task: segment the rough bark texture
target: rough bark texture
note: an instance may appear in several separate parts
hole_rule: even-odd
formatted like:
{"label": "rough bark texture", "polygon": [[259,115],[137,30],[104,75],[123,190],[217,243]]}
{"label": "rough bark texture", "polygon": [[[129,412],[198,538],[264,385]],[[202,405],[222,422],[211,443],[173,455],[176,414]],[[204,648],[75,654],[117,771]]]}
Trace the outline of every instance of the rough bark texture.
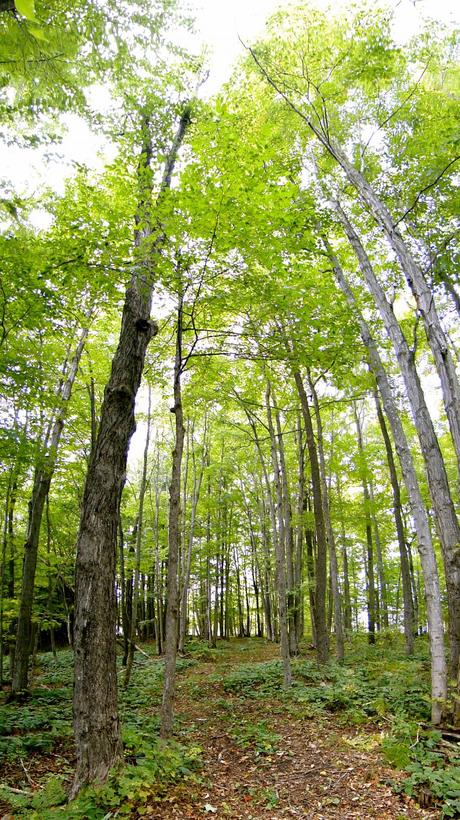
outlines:
{"label": "rough bark texture", "polygon": [[[110,768],[123,757],[118,713],[115,640],[116,610],[115,583],[117,530],[121,492],[124,480],[129,443],[135,428],[135,400],[141,380],[148,343],[157,330],[150,316],[155,267],[154,257],[164,238],[161,233],[153,244],[150,227],[151,173],[149,164],[152,151],[149,123],[146,119],[143,124],[143,142],[139,168],[140,191],[135,237],[138,255],[131,280],[126,292],[120,335],[101,409],[99,430],[87,473],[77,549],[76,572],[74,722],[77,757],[77,764],[72,796],[86,783],[106,780]],[[177,133],[166,161],[159,195],[169,187],[178,151],[191,115],[188,109],[182,115]]]}
{"label": "rough bark texture", "polygon": [[447,674],[444,650],[444,634],[439,576],[427,513],[422,497],[412,456],[402,424],[389,380],[376,345],[368,326],[358,308],[355,299],[337,259],[333,254],[329,246],[325,243],[332,262],[336,279],[358,321],[363,342],[368,351],[370,364],[375,376],[387,417],[389,421],[402,471],[403,478],[407,491],[413,519],[424,580],[430,646],[431,666],[432,719],[435,725],[441,721],[443,706],[447,696]]}
{"label": "rough bark texture", "polygon": [[60,407],[53,423],[49,439],[40,463],[35,469],[32,494],[29,504],[28,526],[24,549],[22,579],[16,639],[15,657],[11,695],[15,697],[28,688],[28,676],[29,660],[32,647],[32,614],[37,560],[41,525],[48,495],[56,465],[59,445],[69,401],[88,333],[88,327],[82,331],[60,392]]}

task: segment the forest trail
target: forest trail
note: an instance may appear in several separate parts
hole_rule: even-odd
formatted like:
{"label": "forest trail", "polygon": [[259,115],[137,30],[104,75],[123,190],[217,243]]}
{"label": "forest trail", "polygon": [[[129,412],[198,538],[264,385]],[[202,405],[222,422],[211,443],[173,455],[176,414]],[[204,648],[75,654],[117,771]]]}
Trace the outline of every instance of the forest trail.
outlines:
{"label": "forest trail", "polygon": [[393,793],[390,783],[398,779],[398,773],[384,762],[373,736],[380,730],[374,725],[344,726],[334,713],[309,715],[303,706],[257,695],[242,697],[224,686],[224,676],[233,675],[239,666],[255,665],[279,658],[279,648],[271,643],[247,646],[247,641],[232,641],[233,648],[219,654],[214,663],[201,662],[185,671],[178,681],[177,704],[177,734],[181,741],[197,744],[203,751],[203,767],[200,783],[183,782],[172,786],[140,815],[158,818],[199,818],[208,817],[254,820],[276,820],[280,818],[308,818],[312,820],[367,818],[386,820],[404,818],[437,818],[440,812],[422,808],[410,799]]}

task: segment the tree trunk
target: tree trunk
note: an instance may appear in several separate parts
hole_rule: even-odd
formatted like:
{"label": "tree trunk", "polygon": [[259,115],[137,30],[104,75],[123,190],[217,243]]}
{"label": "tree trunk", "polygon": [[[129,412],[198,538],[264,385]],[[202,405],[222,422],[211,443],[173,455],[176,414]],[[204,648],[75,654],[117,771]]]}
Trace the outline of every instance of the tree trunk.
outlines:
{"label": "tree trunk", "polygon": [[193,429],[192,431],[192,456],[194,473],[189,532],[187,550],[184,563],[182,582],[182,589],[180,609],[179,643],[178,648],[179,652],[183,653],[186,635],[187,625],[187,613],[188,593],[190,581],[190,576],[191,558],[195,531],[196,513],[199,500],[203,475],[207,457],[206,450],[206,443],[203,444],[203,453],[201,462],[197,476],[196,472],[195,455],[193,448]]}
{"label": "tree trunk", "polygon": [[385,447],[393,496],[393,508],[400,556],[403,598],[404,628],[406,651],[407,655],[412,655],[414,650],[414,619],[409,562],[406,547],[404,527],[401,510],[401,496],[391,442],[377,390],[374,395],[378,419]]}
{"label": "tree trunk", "polygon": [[372,479],[370,477],[369,481],[370,513],[374,535],[374,539],[376,550],[379,593],[379,597],[381,618],[381,627],[385,628],[389,628],[388,603],[388,597],[382,546],[376,513],[374,491]]}
{"label": "tree trunk", "polygon": [[[164,234],[160,233],[152,244],[151,219],[152,173],[150,167],[152,148],[149,120],[144,118],[142,148],[139,166],[139,182],[140,190],[135,236],[137,259],[125,297],[120,335],[102,405],[98,435],[87,473],[77,550],[76,569],[74,723],[77,752],[76,772],[71,797],[75,796],[83,785],[96,781],[105,781],[112,766],[123,758],[118,712],[115,639],[116,607],[115,591],[116,545],[120,498],[125,474],[129,443],[135,428],[135,400],[140,385],[148,343],[158,330],[150,317],[155,269],[155,259],[164,240]],[[169,187],[178,152],[190,119],[188,107],[182,115],[178,130],[166,160],[159,196]]]}
{"label": "tree trunk", "polygon": [[319,466],[322,489],[323,513],[329,550],[330,566],[330,581],[334,612],[334,619],[337,660],[341,663],[344,659],[344,641],[341,599],[339,586],[338,567],[335,538],[331,521],[324,452],[324,444],[322,422],[318,398],[316,390],[310,375],[308,374],[309,387],[313,400],[317,431],[317,445],[319,461]]}
{"label": "tree trunk", "polygon": [[429,487],[435,513],[435,518],[443,552],[448,599],[451,664],[451,672],[456,677],[460,656],[460,528],[451,496],[445,467],[442,455],[417,372],[413,355],[395,317],[393,310],[376,278],[370,262],[356,232],[338,203],[336,209],[340,220],[352,245],[369,289],[375,300],[385,325],[388,335],[392,341],[406,387],[414,421],[426,467]]}
{"label": "tree trunk", "polygon": [[[280,473],[283,513],[285,544],[286,566],[288,632],[290,656],[298,655],[298,648],[295,624],[295,598],[296,592],[294,582],[294,554],[293,533],[291,509],[291,502],[284,448],[284,442],[281,427],[280,414],[278,409],[275,410],[277,446],[279,454]],[[272,387],[272,395],[275,406],[276,400]]]}
{"label": "tree trunk", "polygon": [[291,687],[292,679],[289,645],[286,585],[285,548],[282,487],[275,434],[272,417],[270,382],[267,382],[266,397],[266,406],[271,448],[272,465],[274,474],[274,480],[277,502],[278,534],[276,545],[276,579],[278,595],[279,619],[281,651],[284,673],[284,687]]}
{"label": "tree trunk", "polygon": [[385,411],[390,424],[408,496],[417,537],[418,547],[425,585],[425,593],[429,630],[431,666],[432,721],[436,725],[441,721],[443,708],[447,695],[447,673],[444,652],[444,635],[439,578],[436,560],[428,518],[420,489],[411,451],[402,424],[389,380],[376,345],[368,326],[359,310],[355,298],[337,260],[326,241],[326,247],[332,262],[336,279],[358,321],[361,337],[369,355],[370,365],[375,375]]}
{"label": "tree trunk", "polygon": [[56,465],[59,445],[68,406],[89,329],[87,326],[82,331],[60,392],[60,406],[51,428],[49,440],[45,446],[45,452],[41,456],[34,473],[32,496],[29,502],[29,509],[27,533],[24,549],[22,579],[16,639],[15,660],[12,682],[12,696],[15,697],[28,688],[28,672],[31,647],[32,617],[37,560],[41,525],[46,502]]}
{"label": "tree trunk", "polygon": [[163,694],[160,717],[160,736],[165,739],[171,735],[173,724],[173,710],[175,690],[175,677],[178,631],[178,573],[181,533],[181,470],[185,431],[183,415],[181,384],[182,362],[183,296],[181,291],[179,298],[176,335],[176,347],[174,373],[174,405],[171,410],[175,417],[175,446],[173,450],[169,513],[167,594],[165,646],[165,664]]}
{"label": "tree trunk", "polygon": [[317,548],[315,600],[315,612],[316,644],[319,663],[327,663],[329,655],[329,645],[326,618],[327,561],[327,539],[324,521],[320,472],[317,449],[314,434],[309,404],[304,385],[299,370],[294,370],[294,377],[301,405],[309,454],[313,496],[313,504],[316,532]]}
{"label": "tree trunk", "polygon": [[139,615],[139,588],[143,525],[144,502],[147,485],[148,454],[150,442],[151,406],[151,388],[149,384],[148,391],[148,403],[146,436],[143,457],[142,473],[139,493],[138,522],[136,537],[135,561],[133,581],[133,591],[131,611],[129,643],[127,660],[124,681],[124,688],[127,689],[129,685],[133,665],[137,626]]}
{"label": "tree trunk", "polygon": [[375,585],[374,578],[374,557],[372,531],[370,511],[370,496],[366,474],[367,470],[365,459],[361,424],[357,410],[355,401],[353,404],[356,428],[357,432],[358,450],[361,464],[360,468],[363,491],[365,522],[367,553],[366,552],[367,564],[366,584],[367,598],[368,624],[368,637],[370,645],[375,643],[376,607]]}

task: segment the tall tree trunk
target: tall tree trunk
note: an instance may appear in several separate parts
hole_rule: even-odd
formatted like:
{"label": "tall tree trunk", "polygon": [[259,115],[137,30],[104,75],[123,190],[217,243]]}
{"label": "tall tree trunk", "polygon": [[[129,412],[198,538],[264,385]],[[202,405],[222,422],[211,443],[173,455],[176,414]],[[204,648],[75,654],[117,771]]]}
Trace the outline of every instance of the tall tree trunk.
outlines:
{"label": "tall tree trunk", "polygon": [[184,425],[181,388],[183,312],[183,299],[182,290],[179,296],[176,336],[176,347],[174,373],[174,405],[171,411],[175,417],[175,446],[173,450],[169,513],[167,594],[165,646],[165,665],[163,694],[160,717],[160,736],[166,738],[171,735],[173,723],[173,711],[175,688],[175,677],[178,631],[178,570],[181,534],[180,510],[181,494],[181,470],[185,431]]}
{"label": "tall tree trunk", "polygon": [[352,608],[350,592],[350,588],[349,565],[346,539],[345,522],[341,486],[339,476],[337,473],[336,478],[336,484],[337,494],[340,512],[342,551],[343,577],[344,618],[344,628],[347,635],[351,635],[353,627],[352,620]]}
{"label": "tall tree trunk", "polygon": [[436,560],[427,513],[421,493],[411,451],[402,424],[390,382],[384,367],[375,341],[358,307],[354,296],[337,259],[326,241],[326,247],[333,265],[334,274],[339,285],[358,322],[363,343],[368,352],[370,365],[374,373],[387,417],[389,421],[408,496],[415,528],[424,581],[430,644],[431,666],[432,722],[436,725],[441,721],[443,706],[447,696],[447,673],[444,652],[444,635],[439,578]]}
{"label": "tall tree trunk", "polygon": [[[295,612],[294,563],[294,551],[290,493],[281,425],[279,409],[277,408],[275,412],[277,447],[279,455],[280,473],[284,527],[286,566],[287,596],[287,609],[288,627],[289,647],[291,656],[298,654],[298,648],[295,624]],[[274,392],[272,387],[272,396],[275,407],[277,403]]]}
{"label": "tall tree trunk", "polygon": [[375,504],[374,487],[372,479],[370,477],[369,482],[370,514],[373,527],[375,547],[376,547],[377,567],[379,583],[379,597],[381,617],[381,625],[384,629],[389,627],[388,604],[388,597],[382,546],[380,535],[380,531],[376,514]]}
{"label": "tall tree trunk", "polygon": [[[142,125],[142,147],[139,165],[139,201],[135,232],[136,262],[125,297],[120,335],[102,405],[97,439],[88,469],[77,548],[76,570],[74,724],[77,752],[77,763],[72,798],[85,783],[106,780],[111,767],[123,757],[118,713],[115,639],[116,605],[115,593],[116,541],[121,491],[125,473],[129,443],[135,427],[135,400],[141,381],[147,347],[157,328],[150,318],[156,259],[165,237],[161,231],[152,243],[151,216],[152,174],[150,167],[152,143],[148,118],[144,118]],[[159,197],[169,188],[178,152],[190,119],[190,111],[188,107],[182,115],[177,133],[166,159]]]}
{"label": "tall tree trunk", "polygon": [[271,446],[271,453],[277,502],[278,534],[276,546],[276,577],[278,596],[279,619],[281,650],[281,657],[283,662],[284,676],[284,686],[289,687],[292,682],[292,675],[290,659],[288,627],[286,583],[285,546],[283,508],[280,468],[279,464],[275,433],[272,416],[270,382],[267,382],[266,395],[266,405],[268,424]]}
{"label": "tall tree trunk", "polygon": [[193,544],[195,533],[196,513],[201,491],[201,486],[207,457],[206,448],[206,440],[204,441],[202,459],[198,469],[198,475],[196,471],[195,454],[193,440],[193,429],[192,431],[192,443],[193,479],[193,487],[187,549],[183,568],[182,579],[182,587],[180,609],[179,644],[178,646],[179,652],[183,653],[185,641],[187,625],[187,613],[188,593],[190,581],[190,575],[191,559]]}
{"label": "tall tree trunk", "polygon": [[294,370],[294,377],[300,401],[304,423],[309,454],[312,483],[313,505],[315,522],[317,546],[315,601],[315,612],[316,644],[319,663],[326,663],[329,656],[329,645],[326,618],[327,561],[327,539],[324,520],[319,461],[308,399],[299,370]]}
{"label": "tall tree trunk", "polygon": [[376,277],[369,259],[356,232],[338,203],[336,209],[341,222],[358,259],[359,265],[370,291],[374,298],[385,325],[387,333],[392,341],[407,391],[413,417],[426,467],[429,487],[434,509],[437,528],[442,546],[448,597],[450,650],[451,654],[451,672],[456,676],[460,658],[460,528],[451,496],[444,462],[415,365],[414,356],[408,345],[385,294]]}
{"label": "tall tree trunk", "polygon": [[155,572],[155,602],[156,636],[157,654],[161,655],[163,651],[164,634],[163,625],[163,586],[162,563],[160,557],[160,511],[161,493],[160,470],[160,450],[159,443],[157,440],[156,459],[155,505],[155,516],[154,539],[155,543],[154,550]]}
{"label": "tall tree trunk", "polygon": [[367,478],[367,468],[363,444],[362,427],[357,410],[355,401],[353,404],[355,421],[357,433],[358,449],[360,460],[360,468],[363,491],[367,553],[367,580],[366,584],[367,592],[368,632],[369,643],[375,643],[376,607],[375,585],[374,574],[374,556],[370,508],[370,496]]}
{"label": "tall tree trunk", "polygon": [[414,648],[414,618],[409,563],[407,553],[403,520],[401,510],[401,497],[391,441],[377,390],[374,395],[378,419],[385,447],[393,496],[393,509],[400,556],[403,599],[404,630],[406,653],[412,656]]}
{"label": "tall tree trunk", "polygon": [[[32,495],[30,500],[26,541],[24,545],[23,568],[16,639],[15,660],[12,682],[12,696],[15,697],[28,688],[28,673],[32,632],[32,616],[37,560],[41,525],[46,502],[57,461],[59,445],[70,398],[89,330],[89,326],[82,330],[60,391],[58,411],[51,428],[49,439],[37,465],[34,474]],[[90,313],[86,317],[90,320]]]}
{"label": "tall tree trunk", "polygon": [[133,581],[133,591],[131,611],[130,629],[128,653],[124,681],[124,688],[127,689],[129,685],[133,665],[137,626],[139,615],[139,588],[142,542],[143,530],[144,502],[147,485],[148,454],[150,442],[151,406],[151,388],[149,384],[148,389],[148,400],[147,423],[141,480],[139,491],[138,524],[136,538],[135,561]]}
{"label": "tall tree trunk", "polygon": [[269,74],[254,51],[250,49],[252,57],[271,86],[278,92],[288,105],[307,125],[325,149],[343,169],[348,180],[354,187],[363,203],[367,206],[373,218],[383,231],[389,244],[396,256],[417,303],[418,309],[423,320],[427,337],[440,379],[446,413],[451,431],[458,468],[460,473],[460,392],[459,383],[447,340],[438,316],[433,296],[422,273],[390,212],[361,172],[353,164],[348,158],[342,147],[332,140],[328,132],[307,113],[299,108]]}
{"label": "tall tree trunk", "polygon": [[319,466],[322,489],[323,513],[329,550],[330,566],[330,580],[334,614],[337,660],[341,663],[344,659],[344,641],[341,598],[339,586],[338,567],[335,539],[331,521],[324,451],[324,443],[322,421],[317,393],[310,374],[308,373],[309,388],[313,399],[317,431],[317,445],[319,461]]}

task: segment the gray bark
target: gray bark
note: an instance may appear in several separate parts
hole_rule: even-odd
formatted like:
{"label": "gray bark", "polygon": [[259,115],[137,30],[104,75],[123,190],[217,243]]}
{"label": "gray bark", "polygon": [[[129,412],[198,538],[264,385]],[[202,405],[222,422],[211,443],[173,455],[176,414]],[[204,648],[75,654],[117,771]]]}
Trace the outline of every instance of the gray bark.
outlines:
{"label": "gray bark", "polygon": [[385,447],[393,496],[393,509],[400,556],[403,597],[404,632],[405,637],[406,653],[412,656],[414,649],[414,615],[411,588],[410,568],[407,553],[403,520],[401,510],[401,497],[393,450],[378,392],[376,391],[374,395],[378,419]]}
{"label": "gray bark", "polygon": [[381,359],[377,346],[368,326],[359,309],[354,296],[338,261],[326,243],[336,279],[358,322],[363,343],[368,352],[370,365],[374,373],[387,417],[389,421],[408,496],[416,534],[425,587],[425,595],[429,633],[431,664],[432,720],[437,725],[441,720],[443,707],[447,694],[447,674],[444,650],[444,635],[439,577],[428,518],[420,489],[411,451],[403,428],[391,385]]}
{"label": "gray bark", "polygon": [[355,421],[357,433],[358,451],[360,458],[360,468],[363,491],[364,510],[365,518],[366,542],[367,551],[365,555],[366,561],[366,585],[367,601],[368,623],[368,635],[369,643],[375,643],[376,609],[375,580],[374,582],[374,556],[370,509],[370,496],[367,478],[367,466],[366,468],[362,431],[362,427],[357,410],[356,402],[353,403]]}
{"label": "gray bark", "polygon": [[310,462],[313,498],[313,506],[315,522],[317,546],[317,551],[315,585],[315,622],[316,644],[319,663],[327,663],[329,655],[329,644],[326,617],[327,560],[327,539],[324,520],[319,461],[308,399],[299,370],[294,370],[294,378],[300,401],[304,423]]}
{"label": "gray bark", "polygon": [[183,652],[185,641],[187,625],[187,615],[188,593],[190,581],[190,576],[191,558],[195,531],[196,513],[200,495],[201,487],[207,455],[206,448],[206,433],[204,438],[202,459],[197,473],[196,468],[193,438],[193,429],[192,431],[192,450],[193,472],[193,485],[189,531],[188,536],[187,551],[184,556],[184,564],[182,578],[182,586],[180,608],[179,644],[178,646],[179,652]]}
{"label": "gray bark", "polygon": [[436,523],[442,547],[448,597],[450,646],[452,673],[456,675],[460,657],[460,528],[451,496],[445,467],[442,455],[417,372],[413,355],[403,334],[388,300],[374,273],[371,263],[355,230],[341,207],[337,204],[336,211],[358,259],[359,265],[384,322],[387,333],[393,344],[404,381],[427,472],[428,482],[434,510]]}

